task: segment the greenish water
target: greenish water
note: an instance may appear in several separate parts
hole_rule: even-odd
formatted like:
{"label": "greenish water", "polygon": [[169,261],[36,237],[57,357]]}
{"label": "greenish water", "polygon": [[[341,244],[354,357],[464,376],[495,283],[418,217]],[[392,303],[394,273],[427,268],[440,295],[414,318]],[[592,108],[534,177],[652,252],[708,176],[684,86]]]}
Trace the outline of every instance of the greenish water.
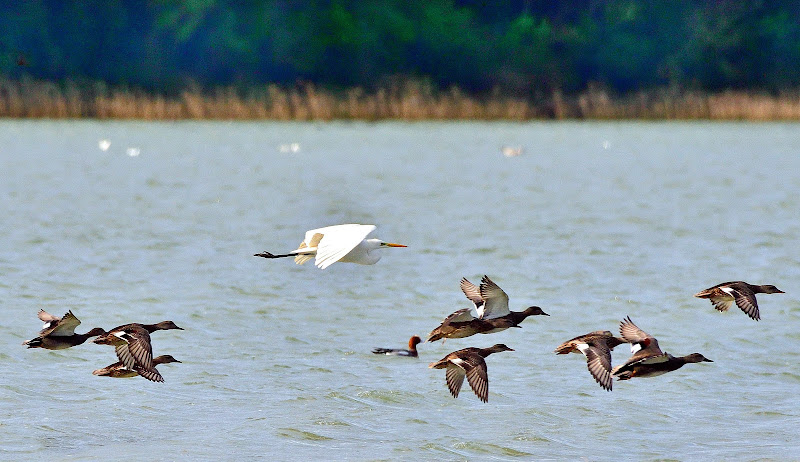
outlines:
{"label": "greenish water", "polygon": [[[214,460],[269,457],[281,460],[425,460],[800,459],[797,363],[800,314],[800,126],[789,124],[644,123],[489,123],[281,124],[3,121],[0,125],[0,290],[5,316],[0,333],[5,348],[0,357],[0,447],[4,460],[99,460],[121,452],[132,458]],[[90,371],[116,361],[112,348],[91,343],[63,351],[27,350],[19,344],[37,334],[39,307],[59,316],[70,309],[84,322],[77,330],[170,319],[186,330],[153,333],[154,354],[171,354],[184,363],[158,366],[167,383],[94,377]],[[593,382],[582,357],[553,355],[552,348],[568,338],[597,329],[613,330],[627,314],[672,354],[704,353],[713,363],[692,364],[664,376],[616,383],[610,394]],[[514,311],[537,304],[552,316],[528,318],[520,329],[421,346],[419,360],[372,355],[372,347],[402,347],[413,334],[425,335],[453,310],[470,306],[457,286],[462,275],[476,282],[486,273],[509,293]],[[374,266],[335,264],[326,270],[251,257],[254,252],[293,250],[307,229],[344,222],[376,223],[375,237],[410,246],[391,250]],[[489,357],[490,401],[484,405],[466,388],[456,400],[447,391],[443,372],[426,366],[454,349],[502,342],[517,350]],[[691,294],[720,282],[739,279],[776,285],[787,293],[759,296],[762,320],[753,322],[737,308],[722,314]],[[508,159],[499,152],[502,145],[524,145],[524,154]],[[629,356],[624,345],[614,351],[614,364]],[[105,152],[97,144],[105,138],[112,143]]]}

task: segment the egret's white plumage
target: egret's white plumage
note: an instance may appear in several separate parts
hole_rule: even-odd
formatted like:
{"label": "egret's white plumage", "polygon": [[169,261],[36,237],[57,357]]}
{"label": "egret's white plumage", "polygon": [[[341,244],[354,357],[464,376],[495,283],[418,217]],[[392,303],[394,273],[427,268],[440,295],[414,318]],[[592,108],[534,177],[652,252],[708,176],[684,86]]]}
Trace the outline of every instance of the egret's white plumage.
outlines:
{"label": "egret's white plumage", "polygon": [[304,239],[296,250],[282,255],[276,255],[266,252],[254,255],[269,258],[294,257],[297,264],[302,264],[314,258],[316,267],[324,269],[336,262],[347,262],[368,265],[375,264],[382,257],[376,250],[386,247],[406,247],[405,245],[385,242],[378,239],[365,239],[371,232],[376,229],[376,225],[348,224],[342,224],[315,229],[307,231]]}

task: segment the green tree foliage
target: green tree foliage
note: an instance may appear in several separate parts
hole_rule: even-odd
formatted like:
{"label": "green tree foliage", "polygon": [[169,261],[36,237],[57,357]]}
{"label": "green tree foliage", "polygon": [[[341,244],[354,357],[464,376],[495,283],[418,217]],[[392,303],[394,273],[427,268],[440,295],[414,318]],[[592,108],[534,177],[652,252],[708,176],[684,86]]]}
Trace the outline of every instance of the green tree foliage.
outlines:
{"label": "green tree foliage", "polygon": [[710,90],[742,88],[776,91],[800,86],[800,3],[792,1],[734,0],[577,0],[569,3],[538,0],[500,2],[440,0],[264,0],[28,0],[0,4],[0,75],[16,79],[26,75],[45,79],[103,81],[113,85],[128,85],[173,93],[190,84],[203,86],[309,82],[330,87],[381,86],[398,77],[426,79],[442,89],[454,85],[477,93],[495,90],[524,95],[557,90],[578,91],[596,83],[621,92],[667,85]]}

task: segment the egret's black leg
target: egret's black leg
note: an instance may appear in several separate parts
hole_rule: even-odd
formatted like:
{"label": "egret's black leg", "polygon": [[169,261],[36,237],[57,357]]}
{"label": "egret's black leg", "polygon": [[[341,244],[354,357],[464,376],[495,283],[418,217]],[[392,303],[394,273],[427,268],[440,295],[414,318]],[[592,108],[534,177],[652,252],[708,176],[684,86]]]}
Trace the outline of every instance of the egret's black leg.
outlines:
{"label": "egret's black leg", "polygon": [[265,251],[261,253],[254,254],[254,256],[266,258],[271,258],[269,259],[276,258],[289,257],[296,256],[296,254],[289,254],[275,255],[271,253]]}

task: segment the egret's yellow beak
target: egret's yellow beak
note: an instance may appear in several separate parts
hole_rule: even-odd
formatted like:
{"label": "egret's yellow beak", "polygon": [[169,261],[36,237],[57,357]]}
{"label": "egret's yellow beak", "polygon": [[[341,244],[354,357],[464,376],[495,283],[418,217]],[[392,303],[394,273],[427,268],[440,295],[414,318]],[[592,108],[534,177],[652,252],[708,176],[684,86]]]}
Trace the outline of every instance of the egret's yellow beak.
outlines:
{"label": "egret's yellow beak", "polygon": [[400,244],[394,243],[385,243],[386,246],[393,247],[406,247],[408,246]]}

